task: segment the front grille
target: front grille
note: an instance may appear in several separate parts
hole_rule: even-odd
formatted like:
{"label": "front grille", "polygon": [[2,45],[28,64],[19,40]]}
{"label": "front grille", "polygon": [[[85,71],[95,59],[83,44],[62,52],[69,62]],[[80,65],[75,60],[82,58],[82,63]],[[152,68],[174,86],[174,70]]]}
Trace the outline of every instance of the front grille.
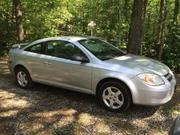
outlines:
{"label": "front grille", "polygon": [[172,79],[172,76],[169,72],[163,76],[169,81],[173,80]]}

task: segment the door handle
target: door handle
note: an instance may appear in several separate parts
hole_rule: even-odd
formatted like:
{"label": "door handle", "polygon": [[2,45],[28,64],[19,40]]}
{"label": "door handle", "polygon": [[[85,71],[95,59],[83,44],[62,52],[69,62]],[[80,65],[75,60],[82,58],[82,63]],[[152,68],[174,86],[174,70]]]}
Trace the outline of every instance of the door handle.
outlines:
{"label": "door handle", "polygon": [[51,63],[47,61],[45,61],[44,64],[51,65]]}

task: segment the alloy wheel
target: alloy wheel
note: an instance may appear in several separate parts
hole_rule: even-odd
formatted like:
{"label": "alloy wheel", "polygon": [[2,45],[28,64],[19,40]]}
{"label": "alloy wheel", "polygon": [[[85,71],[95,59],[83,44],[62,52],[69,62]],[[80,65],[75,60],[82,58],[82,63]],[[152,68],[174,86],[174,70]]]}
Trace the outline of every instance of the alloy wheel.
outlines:
{"label": "alloy wheel", "polygon": [[19,71],[17,74],[17,80],[18,84],[22,87],[26,87],[28,85],[28,81],[26,73],[22,71]]}
{"label": "alloy wheel", "polygon": [[112,86],[108,87],[104,90],[102,95],[103,101],[109,108],[113,109],[117,109],[121,107],[124,103],[124,96],[120,89],[119,89],[115,87],[110,87]]}

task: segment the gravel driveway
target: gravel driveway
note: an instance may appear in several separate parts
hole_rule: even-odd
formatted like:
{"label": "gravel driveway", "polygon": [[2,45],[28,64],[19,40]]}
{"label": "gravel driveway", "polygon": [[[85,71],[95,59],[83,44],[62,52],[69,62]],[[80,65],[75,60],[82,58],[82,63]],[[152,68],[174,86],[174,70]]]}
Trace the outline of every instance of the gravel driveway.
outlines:
{"label": "gravel driveway", "polygon": [[[177,91],[174,96],[172,100],[168,103],[159,107],[132,106],[126,113],[121,114],[108,112],[97,105],[95,97],[88,95],[61,89],[44,85],[36,84],[33,89],[25,90],[18,88],[15,83],[13,78],[10,74],[8,69],[6,60],[0,59],[0,134],[11,135],[32,135],[36,134],[43,135],[50,135],[54,134],[61,135],[71,135],[69,134],[78,135],[118,135],[131,134],[135,135],[138,134],[157,135],[166,134],[173,120],[180,112],[180,86],[178,86]],[[179,81],[178,84],[180,85]]]}

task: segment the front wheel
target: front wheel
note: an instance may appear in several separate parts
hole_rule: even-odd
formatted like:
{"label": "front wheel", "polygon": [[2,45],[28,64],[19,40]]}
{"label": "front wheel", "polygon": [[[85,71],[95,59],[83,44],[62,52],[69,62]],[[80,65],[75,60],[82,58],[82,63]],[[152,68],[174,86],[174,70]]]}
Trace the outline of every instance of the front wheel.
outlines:
{"label": "front wheel", "polygon": [[107,82],[102,85],[97,93],[97,96],[99,101],[101,105],[110,111],[117,112],[121,112],[127,110],[130,106],[132,101],[131,100],[131,95],[128,88],[123,83],[116,81],[109,81],[111,82]]}
{"label": "front wheel", "polygon": [[30,88],[33,86],[33,82],[29,74],[29,73],[25,68],[21,67],[17,69],[15,73],[16,75],[16,81],[17,83],[20,87],[25,89]]}

